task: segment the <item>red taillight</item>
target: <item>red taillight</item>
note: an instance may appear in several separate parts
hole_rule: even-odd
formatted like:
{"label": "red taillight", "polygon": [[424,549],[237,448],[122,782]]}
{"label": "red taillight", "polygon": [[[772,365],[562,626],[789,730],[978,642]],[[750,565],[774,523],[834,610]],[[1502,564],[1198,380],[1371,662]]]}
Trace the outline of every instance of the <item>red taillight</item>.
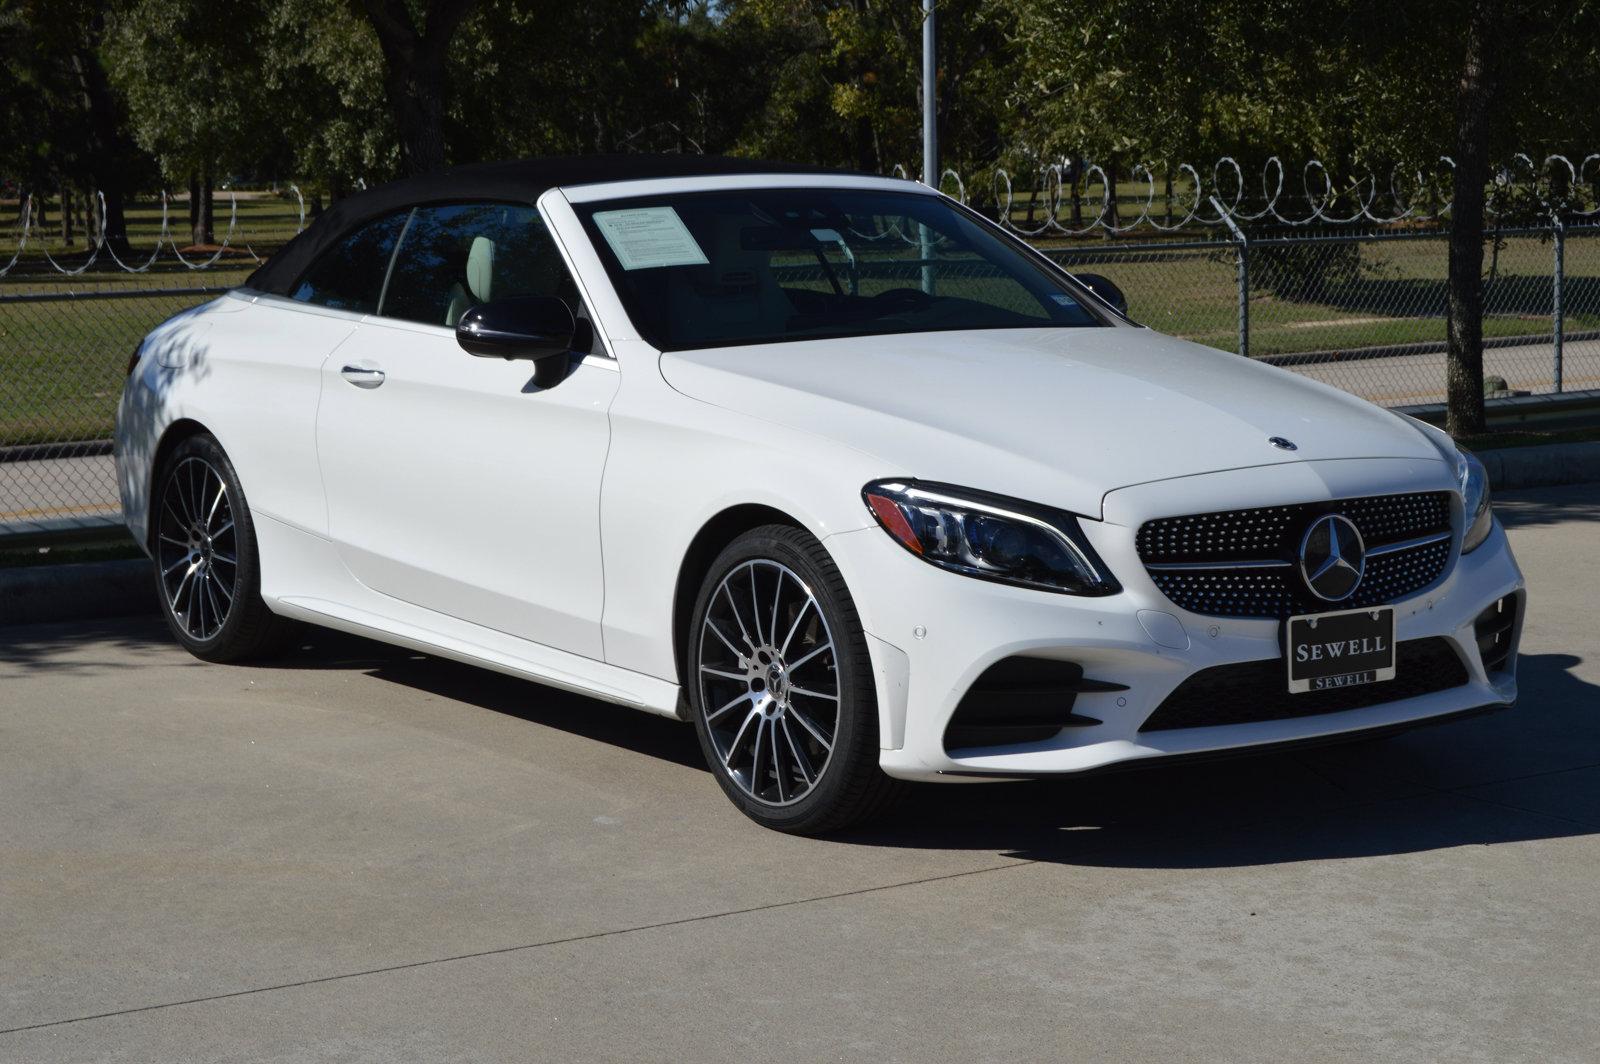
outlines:
{"label": "red taillight", "polygon": [[871,510],[886,530],[897,540],[914,553],[920,555],[924,553],[923,546],[897,504],[890,499],[873,494],[867,494],[866,499]]}

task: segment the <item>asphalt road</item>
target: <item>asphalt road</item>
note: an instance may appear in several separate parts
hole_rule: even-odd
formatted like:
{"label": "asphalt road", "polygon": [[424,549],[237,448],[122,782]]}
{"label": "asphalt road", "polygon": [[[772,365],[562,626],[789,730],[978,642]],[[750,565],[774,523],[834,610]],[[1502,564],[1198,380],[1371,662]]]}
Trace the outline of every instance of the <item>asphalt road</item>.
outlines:
{"label": "asphalt road", "polygon": [[924,787],[879,828],[826,842],[767,834],[736,815],[705,771],[688,727],[353,639],[322,634],[278,668],[217,668],[186,659],[151,620],[0,630],[0,1060],[9,1061],[817,1061],[1593,1061],[1600,1035],[1600,735],[1600,486],[1527,491],[1503,506],[1532,589],[1518,709],[1352,747],[1063,783]]}

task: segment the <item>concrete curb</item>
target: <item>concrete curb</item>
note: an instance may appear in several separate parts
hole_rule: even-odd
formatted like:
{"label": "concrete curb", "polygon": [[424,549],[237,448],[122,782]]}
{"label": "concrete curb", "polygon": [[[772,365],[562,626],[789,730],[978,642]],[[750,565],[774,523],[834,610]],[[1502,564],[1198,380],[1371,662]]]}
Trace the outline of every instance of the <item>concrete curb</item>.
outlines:
{"label": "concrete curb", "polygon": [[1475,452],[1485,466],[1494,491],[1600,481],[1600,441],[1575,443],[1563,443],[1487,450]]}
{"label": "concrete curb", "polygon": [[[130,560],[0,569],[0,626],[159,613],[148,559]],[[1477,453],[1485,465],[1494,491],[1600,481],[1600,441],[1485,450]]]}
{"label": "concrete curb", "polygon": [[0,570],[0,626],[157,613],[150,561],[143,559],[33,566]]}

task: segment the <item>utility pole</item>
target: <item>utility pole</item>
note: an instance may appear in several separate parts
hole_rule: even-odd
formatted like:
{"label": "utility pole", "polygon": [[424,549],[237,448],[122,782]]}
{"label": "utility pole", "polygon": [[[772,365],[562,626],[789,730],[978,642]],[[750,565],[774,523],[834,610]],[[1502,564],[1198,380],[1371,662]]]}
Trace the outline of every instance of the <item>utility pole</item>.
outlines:
{"label": "utility pole", "polygon": [[[937,90],[934,0],[922,0],[923,14],[922,94],[923,112],[923,182],[936,190],[941,184],[937,153]],[[921,262],[921,290],[931,296],[935,291],[935,273],[932,258],[933,249],[930,231],[926,225],[918,225]]]}
{"label": "utility pole", "polygon": [[936,189],[940,183],[937,149],[937,93],[935,15],[935,0],[923,0],[922,55],[923,151],[923,182]]}

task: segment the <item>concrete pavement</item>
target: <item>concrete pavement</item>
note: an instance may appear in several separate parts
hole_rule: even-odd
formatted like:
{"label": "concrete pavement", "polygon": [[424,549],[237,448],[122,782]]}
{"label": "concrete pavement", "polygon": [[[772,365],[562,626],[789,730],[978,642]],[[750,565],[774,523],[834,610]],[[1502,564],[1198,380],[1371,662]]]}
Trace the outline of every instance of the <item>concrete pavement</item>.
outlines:
{"label": "concrete pavement", "polygon": [[116,523],[120,505],[113,455],[98,455],[0,463],[0,535],[37,531],[91,522]]}
{"label": "concrete pavement", "polygon": [[1060,783],[921,788],[883,825],[833,841],[799,840],[760,831],[733,811],[704,770],[690,728],[364,641],[320,633],[276,668],[202,666],[177,651],[153,619],[0,629],[0,1061],[719,1061],[724,1060],[1591,1061],[1600,1037],[1600,715],[1600,486],[1526,491],[1501,503],[1532,590],[1517,710],[1353,747]]}
{"label": "concrete pavement", "polygon": [[[1440,352],[1357,359],[1292,366],[1292,371],[1341,388],[1380,405],[1393,406],[1445,402],[1447,374],[1447,354]],[[1512,390],[1541,394],[1553,392],[1553,344],[1547,343],[1487,348],[1484,352],[1484,375],[1503,377]],[[1600,339],[1564,343],[1563,362],[1563,388],[1569,392],[1600,388]]]}

